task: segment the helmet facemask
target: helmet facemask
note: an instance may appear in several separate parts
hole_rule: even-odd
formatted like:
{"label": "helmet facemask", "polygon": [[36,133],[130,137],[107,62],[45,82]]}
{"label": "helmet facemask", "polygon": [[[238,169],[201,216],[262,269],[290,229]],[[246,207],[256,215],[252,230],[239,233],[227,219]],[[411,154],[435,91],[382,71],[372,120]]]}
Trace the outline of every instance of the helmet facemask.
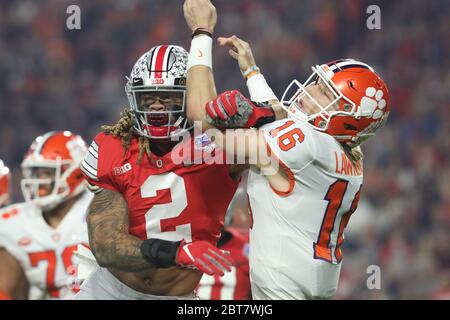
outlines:
{"label": "helmet facemask", "polygon": [[[71,192],[68,180],[78,167],[73,160],[64,160],[59,159],[55,160],[49,160],[29,161],[25,160],[22,164],[23,179],[21,181],[21,187],[24,198],[27,202],[31,202],[44,210],[51,210],[67,199],[80,193],[84,189],[84,184],[79,184],[71,194]],[[44,189],[49,189],[46,193]]]}
{"label": "helmet facemask", "polygon": [[[389,113],[389,93],[386,85],[377,73],[369,65],[353,59],[342,59],[311,68],[313,72],[309,78],[302,84],[295,80],[286,89],[281,100],[283,108],[287,111],[289,116],[304,121],[313,126],[316,130],[324,132],[332,136],[341,143],[346,143],[351,147],[357,146],[375,134],[377,130],[385,124]],[[324,95],[329,97],[318,102],[316,93],[310,94],[320,85]]]}
{"label": "helmet facemask", "polygon": [[330,122],[333,117],[341,115],[359,117],[355,113],[357,106],[341,92],[331,80],[333,73],[326,65],[312,67],[313,72],[307,80],[303,84],[296,80],[292,81],[285,91],[281,100],[283,108],[287,111],[289,116],[306,122],[314,126],[315,129],[325,132],[329,127]]}
{"label": "helmet facemask", "polygon": [[[132,114],[134,115],[134,122],[133,129],[138,135],[152,139],[166,139],[177,140],[176,138],[194,126],[188,122],[186,114],[186,106],[185,99],[188,53],[181,47],[173,45],[161,45],[154,47],[150,50],[142,55],[135,64],[125,87]],[[164,105],[164,108],[157,108],[151,104],[143,105],[141,99],[142,95],[146,95],[161,98],[159,103]],[[174,102],[176,104],[165,103],[164,100]]]}
{"label": "helmet facemask", "polygon": [[[174,138],[193,127],[188,121],[186,115],[186,101],[185,86],[162,87],[154,86],[149,87],[143,86],[134,86],[127,89],[127,94],[132,112],[134,116],[134,121],[133,128],[137,134],[152,139],[169,139]],[[152,106],[154,101],[164,106],[158,110]],[[142,98],[146,96],[150,97],[146,101]]]}

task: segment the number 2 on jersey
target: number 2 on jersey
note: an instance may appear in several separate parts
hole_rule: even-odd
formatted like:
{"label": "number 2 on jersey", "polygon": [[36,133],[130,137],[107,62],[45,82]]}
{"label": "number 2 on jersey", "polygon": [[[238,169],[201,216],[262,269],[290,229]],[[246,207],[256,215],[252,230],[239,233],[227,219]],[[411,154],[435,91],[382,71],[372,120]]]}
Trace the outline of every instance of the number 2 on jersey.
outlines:
{"label": "number 2 on jersey", "polygon": [[147,237],[157,238],[169,241],[178,241],[184,238],[186,242],[192,242],[191,229],[191,223],[177,225],[175,229],[164,227],[167,220],[178,217],[187,206],[187,200],[186,189],[184,179],[173,172],[169,172],[162,174],[149,176],[141,187],[141,194],[142,198],[158,198],[157,203],[152,206],[147,212],[145,216],[146,220],[146,225]]}

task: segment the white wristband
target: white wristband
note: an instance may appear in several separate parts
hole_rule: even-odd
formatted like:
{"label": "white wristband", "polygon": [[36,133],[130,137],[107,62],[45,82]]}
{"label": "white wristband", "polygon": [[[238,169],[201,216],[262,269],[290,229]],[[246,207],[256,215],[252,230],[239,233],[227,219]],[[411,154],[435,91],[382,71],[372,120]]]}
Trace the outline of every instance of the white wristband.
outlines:
{"label": "white wristband", "polygon": [[278,99],[272,90],[267,83],[263,75],[261,74],[256,74],[248,79],[246,83],[249,91],[251,100],[257,102],[264,102],[272,100]]}
{"label": "white wristband", "polygon": [[254,65],[250,67],[244,72],[241,72],[243,77],[245,78],[243,79],[246,79],[248,75],[254,71],[260,71],[260,68],[255,65]]}
{"label": "white wristband", "polygon": [[199,65],[203,65],[208,67],[212,69],[212,37],[206,36],[199,36],[192,39],[188,62],[187,66],[187,70],[194,66]]}

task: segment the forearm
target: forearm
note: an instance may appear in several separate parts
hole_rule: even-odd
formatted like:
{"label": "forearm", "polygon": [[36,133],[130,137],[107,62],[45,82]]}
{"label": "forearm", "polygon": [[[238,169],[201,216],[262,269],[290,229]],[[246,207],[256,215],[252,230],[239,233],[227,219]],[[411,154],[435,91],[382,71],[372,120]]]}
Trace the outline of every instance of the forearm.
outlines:
{"label": "forearm", "polygon": [[187,113],[188,119],[192,122],[197,122],[196,125],[202,123],[202,131],[212,127],[205,121],[205,104],[216,96],[216,92],[214,80],[212,72],[212,36],[217,20],[217,13],[215,8],[209,0],[185,0],[183,7],[183,13],[188,26],[192,33],[193,37],[191,44],[187,69]]}
{"label": "forearm", "polygon": [[268,84],[266,80],[263,76],[258,69],[258,73],[249,78],[246,82],[250,95],[250,99],[253,101],[262,103],[263,102],[268,102],[271,106],[274,112],[275,116],[275,120],[283,119],[287,117],[287,113],[282,107],[280,102]]}
{"label": "forearm", "polygon": [[143,256],[140,251],[140,247],[143,241],[131,235],[120,233],[114,234],[106,234],[91,242],[91,249],[99,265],[103,267],[117,269],[117,270],[133,272],[146,270],[153,267]]}
{"label": "forearm", "polygon": [[152,266],[144,257],[140,252],[140,248],[142,241],[129,233],[129,221],[127,204],[120,194],[114,192],[106,189],[96,194],[89,208],[87,219],[90,245],[92,251],[99,265],[103,267],[112,268],[124,271],[140,271],[152,268]]}
{"label": "forearm", "polygon": [[[205,121],[205,104],[217,96],[215,84],[211,66],[207,66],[211,61],[199,59],[199,61],[190,63],[187,78],[187,113],[189,120],[197,124],[200,122],[203,130],[213,127]],[[211,55],[211,46],[208,42],[212,41],[208,36],[200,35],[195,38],[197,40],[201,40],[200,44],[193,42],[191,46],[190,60],[192,61],[199,50],[202,52],[202,55]]]}
{"label": "forearm", "polygon": [[201,121],[201,123],[203,130],[213,127],[205,121],[205,104],[216,97],[216,92],[215,85],[211,69],[204,66],[194,66],[188,71],[187,88],[187,112],[189,120],[197,124]]}

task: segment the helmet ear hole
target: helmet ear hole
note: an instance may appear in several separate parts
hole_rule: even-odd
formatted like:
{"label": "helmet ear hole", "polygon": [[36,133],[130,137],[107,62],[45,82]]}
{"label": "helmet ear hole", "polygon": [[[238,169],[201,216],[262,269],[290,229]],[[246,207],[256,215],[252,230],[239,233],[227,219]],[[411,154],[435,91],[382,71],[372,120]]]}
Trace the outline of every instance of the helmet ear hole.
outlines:
{"label": "helmet ear hole", "polygon": [[321,120],[318,122],[318,126],[321,128],[325,128],[325,127],[327,123],[325,120]]}
{"label": "helmet ear hole", "polygon": [[356,127],[347,123],[344,123],[344,128],[347,130],[356,131],[357,129]]}
{"label": "helmet ear hole", "polygon": [[353,107],[349,104],[345,104],[343,107],[343,110],[346,112],[350,112],[352,108]]}
{"label": "helmet ear hole", "polygon": [[353,89],[353,90],[357,90],[356,89],[354,85],[353,81],[349,80],[348,83],[349,87]]}

